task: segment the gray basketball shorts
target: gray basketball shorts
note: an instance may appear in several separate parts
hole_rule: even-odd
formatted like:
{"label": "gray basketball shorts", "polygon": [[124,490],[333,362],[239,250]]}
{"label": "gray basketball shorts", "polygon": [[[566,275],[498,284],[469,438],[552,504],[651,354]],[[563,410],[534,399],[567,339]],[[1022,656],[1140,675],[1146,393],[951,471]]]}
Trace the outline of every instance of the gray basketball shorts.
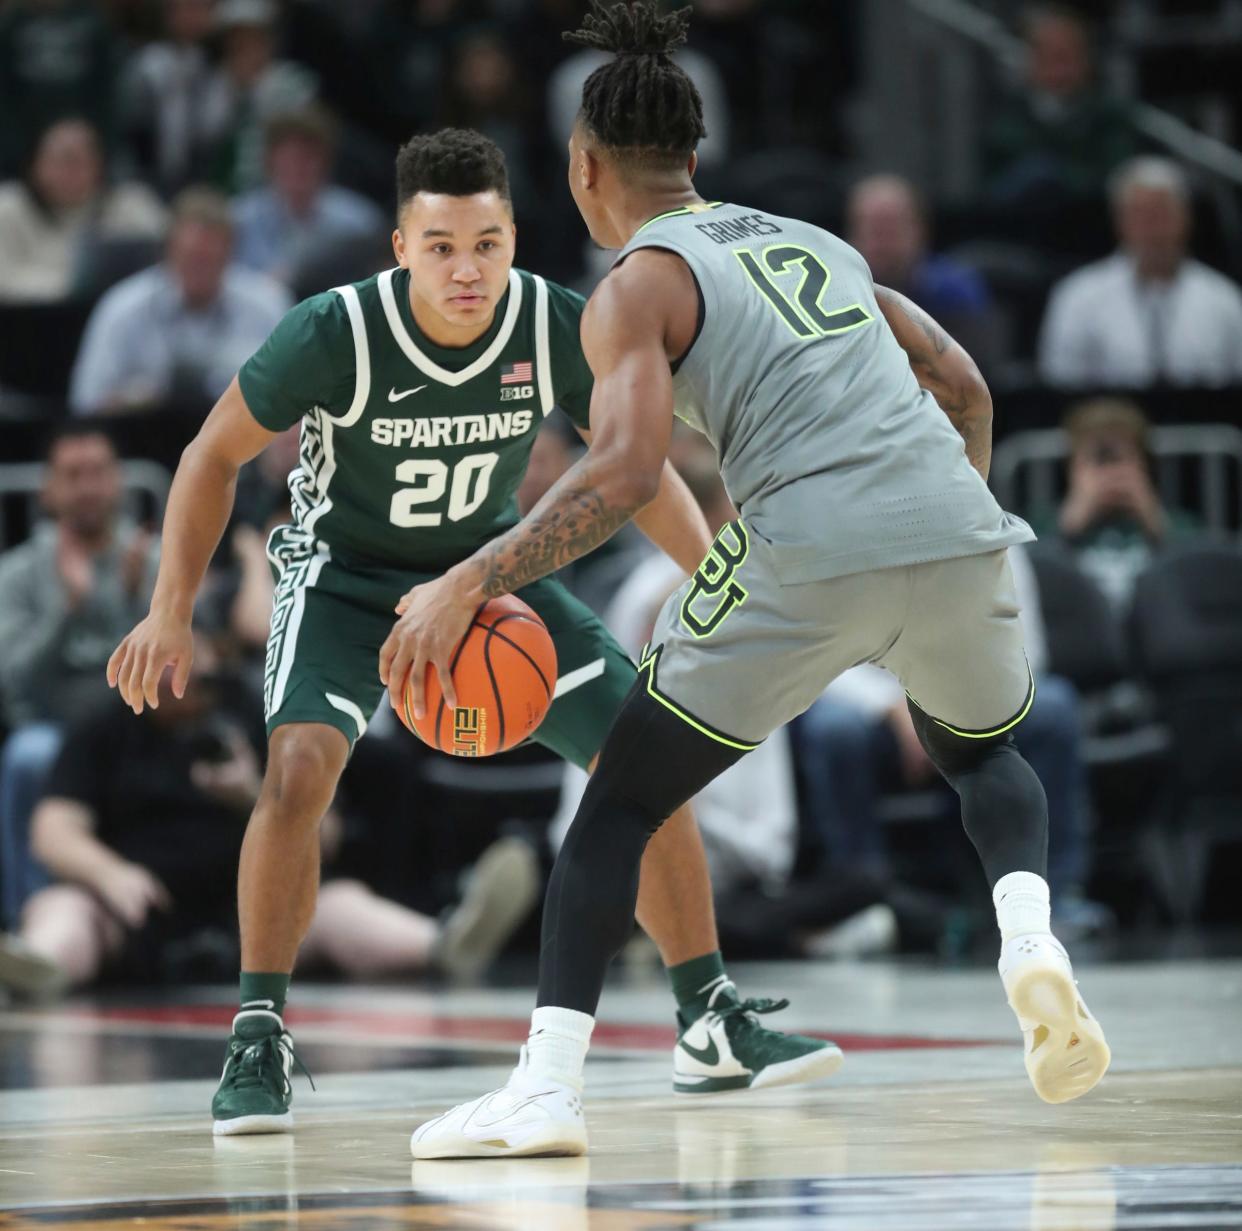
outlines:
{"label": "gray basketball shorts", "polygon": [[774,566],[777,548],[737,521],[724,525],[700,568],[665,604],[639,669],[649,694],[709,737],[744,750],[752,749],[770,733],[808,708],[835,677],[857,664],[874,663],[892,671],[914,703],[939,724],[962,737],[986,738],[1001,734],[1024,718],[1033,700],[1034,683],[1025,655],[1015,588],[1005,549],[927,563],[879,569],[818,581],[782,586]]}

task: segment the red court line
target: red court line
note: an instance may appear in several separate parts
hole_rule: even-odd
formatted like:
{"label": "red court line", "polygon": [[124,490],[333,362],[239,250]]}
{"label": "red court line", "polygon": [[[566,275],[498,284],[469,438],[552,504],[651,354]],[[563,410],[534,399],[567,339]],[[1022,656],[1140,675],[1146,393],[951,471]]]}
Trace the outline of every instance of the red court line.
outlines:
{"label": "red court line", "polygon": [[[383,1012],[371,1010],[299,1007],[288,1011],[289,1026],[336,1026],[363,1038],[401,1038],[411,1045],[448,1040],[521,1044],[528,1038],[528,1019],[447,1015],[421,1012]],[[59,1015],[76,1019],[139,1024],[229,1027],[236,1007],[227,1005],[142,1006],[108,1006],[63,1009]],[[1002,1045],[1001,1040],[877,1034],[840,1033],[812,1030],[804,1032],[816,1038],[830,1038],[843,1048],[853,1052],[969,1048]],[[663,1025],[599,1022],[594,1029],[593,1042],[618,1048],[659,1051],[673,1047],[675,1031]]]}

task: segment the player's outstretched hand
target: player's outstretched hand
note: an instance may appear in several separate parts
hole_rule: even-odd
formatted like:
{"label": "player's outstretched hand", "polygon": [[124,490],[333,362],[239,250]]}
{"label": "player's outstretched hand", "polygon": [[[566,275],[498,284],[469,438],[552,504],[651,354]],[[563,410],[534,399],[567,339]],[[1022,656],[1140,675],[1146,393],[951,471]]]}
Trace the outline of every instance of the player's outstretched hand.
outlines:
{"label": "player's outstretched hand", "polygon": [[141,714],[145,704],[158,709],[159,682],[165,667],[172,665],[174,669],[171,684],[174,695],[179,698],[184,695],[193,660],[193,640],[190,624],[186,621],[157,614],[152,612],[122,640],[107,663],[107,680],[110,687],[117,688],[124,702],[137,714]]}
{"label": "player's outstretched hand", "polygon": [[379,661],[380,679],[388,689],[392,706],[399,714],[402,709],[404,683],[410,677],[414,717],[421,718],[426,714],[425,680],[428,664],[435,668],[447,706],[454,708],[457,702],[451,671],[452,655],[468,629],[470,621],[478,605],[472,597],[466,596],[449,575],[415,587],[402,598],[395,609],[400,617],[381,649]]}

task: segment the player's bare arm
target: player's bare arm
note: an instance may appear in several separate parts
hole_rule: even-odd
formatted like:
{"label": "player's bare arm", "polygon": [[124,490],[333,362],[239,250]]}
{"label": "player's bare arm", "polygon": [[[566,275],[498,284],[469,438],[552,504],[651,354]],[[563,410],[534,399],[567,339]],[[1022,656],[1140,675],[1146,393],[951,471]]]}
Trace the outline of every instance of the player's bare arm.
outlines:
{"label": "player's bare arm", "polygon": [[935,320],[906,297],[892,290],[876,285],[875,292],[878,304],[898,342],[906,352],[919,385],[931,393],[965,442],[968,459],[986,481],[990,469],[992,402],[986,383],[969,354],[945,332]]}
{"label": "player's bare arm", "polygon": [[666,253],[637,253],[604,281],[591,298],[582,320],[582,347],[595,378],[591,407],[591,441],[587,454],[568,470],[518,525],[451,569],[444,577],[415,588],[405,597],[406,609],[381,653],[381,675],[395,707],[400,705],[403,682],[410,671],[415,713],[420,718],[424,712],[423,682],[428,662],[436,668],[449,705],[455,704],[448,662],[474,611],[489,598],[515,591],[596,548],[658,496],[673,423],[673,395],[669,353],[680,354],[692,339],[697,305],[690,276],[680,261]]}
{"label": "player's bare arm", "polygon": [[107,663],[107,679],[137,715],[146,705],[157,708],[159,680],[166,665],[175,667],[171,685],[176,696],[183,695],[192,665],[191,621],[194,602],[210,561],[224,531],[233,506],[237,475],[241,465],[255,457],[275,437],[253,418],[235,377],[182,455],[173,482],[164,519],[160,567],[148,615],[124,638]]}
{"label": "player's bare arm", "polygon": [[[695,571],[711,547],[711,533],[701,509],[686,484],[670,461],[665,461],[659,489],[654,499],[634,516],[635,524],[651,542],[677,563],[688,575]],[[589,446],[591,441],[590,430],[579,428],[578,433]]]}

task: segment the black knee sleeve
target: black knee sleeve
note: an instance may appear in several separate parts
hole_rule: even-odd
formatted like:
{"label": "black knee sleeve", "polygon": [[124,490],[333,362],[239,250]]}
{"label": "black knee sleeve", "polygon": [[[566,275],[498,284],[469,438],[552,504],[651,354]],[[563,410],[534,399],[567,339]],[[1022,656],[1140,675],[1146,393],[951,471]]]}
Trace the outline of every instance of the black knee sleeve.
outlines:
{"label": "black knee sleeve", "polygon": [[982,739],[954,734],[911,702],[909,708],[917,734],[927,754],[961,799],[963,824],[982,861],[991,885],[1009,872],[1023,870],[1046,876],[1048,820],[1046,795],[1037,776],[1018,751],[1011,732]]}
{"label": "black knee sleeve", "polygon": [[538,1005],[553,1005],[594,1014],[608,965],[632,932],[642,856],[649,838],[670,815],[743,754],[695,730],[648,695],[640,679],[621,708],[552,871],[544,909]]}

